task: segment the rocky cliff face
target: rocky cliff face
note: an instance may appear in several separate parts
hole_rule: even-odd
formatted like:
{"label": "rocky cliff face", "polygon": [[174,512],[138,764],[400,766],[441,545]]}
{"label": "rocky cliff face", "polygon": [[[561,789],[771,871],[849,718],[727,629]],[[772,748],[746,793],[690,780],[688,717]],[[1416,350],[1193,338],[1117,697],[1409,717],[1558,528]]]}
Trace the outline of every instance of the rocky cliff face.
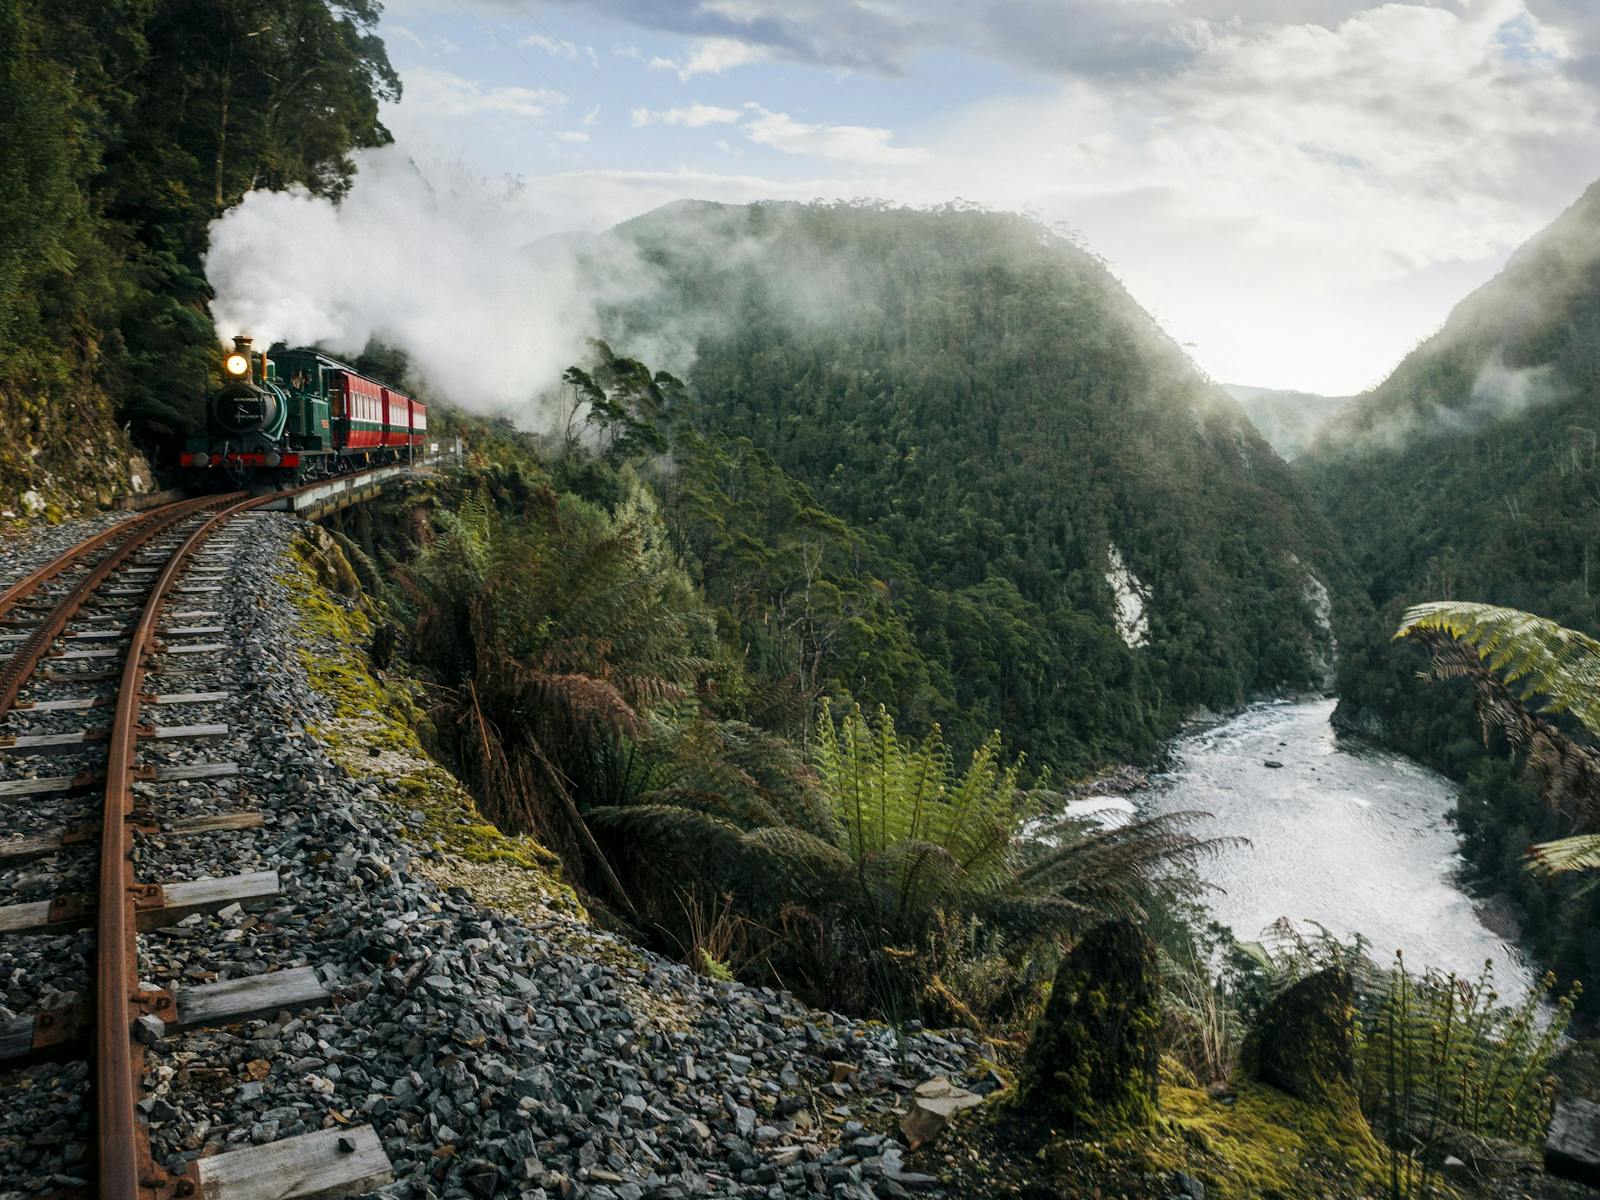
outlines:
{"label": "rocky cliff face", "polygon": [[147,492],[156,487],[150,465],[118,424],[110,397],[95,385],[83,383],[40,383],[35,387],[14,387],[0,392],[0,525],[39,521],[57,521],[72,515],[109,506],[117,496]]}

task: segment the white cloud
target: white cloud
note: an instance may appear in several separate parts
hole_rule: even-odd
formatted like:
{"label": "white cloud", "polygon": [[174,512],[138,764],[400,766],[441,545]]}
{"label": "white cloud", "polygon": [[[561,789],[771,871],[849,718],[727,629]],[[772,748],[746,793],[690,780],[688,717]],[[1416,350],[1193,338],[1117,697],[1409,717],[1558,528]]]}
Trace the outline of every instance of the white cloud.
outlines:
{"label": "white cloud", "polygon": [[924,162],[930,157],[926,149],[891,145],[892,131],[882,128],[851,125],[822,125],[802,123],[783,113],[776,113],[752,104],[755,115],[741,129],[749,140],[789,154],[811,155],[840,161],[882,166],[897,166]]}
{"label": "white cloud", "polygon": [[[728,70],[759,57],[907,75],[901,85],[928,111],[912,147],[898,146],[874,109],[848,109],[861,125],[829,126],[757,107],[716,129],[747,150],[752,143],[877,174],[873,181],[785,183],[702,173],[562,176],[555,186],[581,207],[588,187],[604,192],[606,213],[694,195],[737,199],[871,193],[910,203],[940,202],[957,195],[1070,223],[1217,378],[1344,393],[1374,382],[1459,299],[1496,270],[1511,249],[1552,218],[1590,182],[1600,162],[1600,5],[1591,0],[917,0],[583,0],[590,8],[684,40],[670,58],[620,45],[614,53],[672,72]],[[978,55],[1029,69],[1027,84],[987,84],[990,99],[953,112],[925,52],[953,48],[956,68]],[[727,163],[728,150],[707,140],[699,162]]]}
{"label": "white cloud", "polygon": [[571,62],[577,61],[581,53],[580,48],[572,41],[555,38],[536,32],[521,39],[521,45],[540,49],[552,57]]}
{"label": "white cloud", "polygon": [[696,43],[679,70],[680,77],[685,79],[700,74],[721,74],[732,69],[766,60],[770,54],[764,47],[728,38],[709,38]]}
{"label": "white cloud", "polygon": [[591,139],[591,135],[583,131],[561,131],[556,134],[557,140],[567,143],[577,144],[588,143]]}
{"label": "white cloud", "polygon": [[396,24],[389,24],[384,27],[385,35],[402,39],[419,49],[436,55],[458,53],[461,46],[448,37],[440,36],[425,38],[407,26]]}
{"label": "white cloud", "polygon": [[613,48],[613,54],[643,63],[650,69],[676,72],[680,80],[686,81],[694,76],[706,74],[718,75],[735,68],[765,61],[772,55],[766,47],[734,38],[715,37],[696,40],[682,57],[647,56],[635,46]]}
{"label": "white cloud", "polygon": [[543,118],[566,104],[568,98],[558,91],[511,86],[486,87],[474,81],[452,73],[431,68],[413,68],[404,74],[405,96],[402,104],[432,116],[463,117],[484,114],[497,114],[526,119]]}
{"label": "white cloud", "polygon": [[991,102],[971,113],[943,139],[930,178],[966,195],[1069,220],[1117,267],[1132,289],[1216,376],[1234,381],[1348,392],[1373,384],[1470,286],[1488,276],[1507,253],[1580,192],[1600,158],[1596,95],[1564,68],[1571,53],[1560,29],[1533,21],[1520,0],[1464,0],[1454,6],[1381,5],[1336,23],[1238,29],[1212,39],[1189,65],[1164,77],[1112,82],[1069,81],[1049,100]]}
{"label": "white cloud", "polygon": [[422,37],[408,27],[398,24],[390,24],[385,27],[385,33],[391,37],[397,37],[406,41],[421,49],[426,49],[426,44]]}
{"label": "white cloud", "polygon": [[521,45],[539,49],[554,58],[569,62],[587,61],[592,67],[598,67],[599,62],[597,53],[592,45],[579,45],[572,41],[536,33],[521,39]]}
{"label": "white cloud", "polygon": [[[923,52],[943,49],[978,54],[1051,76],[1105,79],[1168,72],[1190,62],[1216,38],[1257,33],[1296,24],[1332,29],[1353,15],[1383,6],[1456,11],[1473,7],[1474,0],[1324,0],[915,0],[695,0],[580,0],[585,7],[649,30],[697,39],[701,43],[735,43],[743,49],[719,49],[715,55],[763,55],[828,67],[896,74],[909,70]],[[1527,0],[1529,10],[1541,21],[1586,44],[1575,71],[1600,84],[1600,14],[1591,0]]]}
{"label": "white cloud", "polygon": [[738,121],[742,115],[739,110],[701,104],[697,102],[690,105],[663,110],[652,110],[642,107],[633,109],[631,113],[632,124],[636,127],[655,125],[679,126],[697,128],[715,124],[729,124]]}
{"label": "white cloud", "polygon": [[598,122],[601,111],[601,106],[596,104],[586,112],[579,122],[584,127],[594,127]]}

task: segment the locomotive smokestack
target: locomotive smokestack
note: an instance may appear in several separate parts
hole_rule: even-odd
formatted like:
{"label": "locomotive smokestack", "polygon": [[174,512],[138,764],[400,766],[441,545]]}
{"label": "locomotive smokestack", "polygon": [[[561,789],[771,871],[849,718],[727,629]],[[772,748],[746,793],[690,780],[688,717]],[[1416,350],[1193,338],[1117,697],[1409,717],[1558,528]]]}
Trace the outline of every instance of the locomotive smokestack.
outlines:
{"label": "locomotive smokestack", "polygon": [[253,339],[250,335],[239,334],[233,337],[234,347],[237,352],[248,355],[251,350]]}

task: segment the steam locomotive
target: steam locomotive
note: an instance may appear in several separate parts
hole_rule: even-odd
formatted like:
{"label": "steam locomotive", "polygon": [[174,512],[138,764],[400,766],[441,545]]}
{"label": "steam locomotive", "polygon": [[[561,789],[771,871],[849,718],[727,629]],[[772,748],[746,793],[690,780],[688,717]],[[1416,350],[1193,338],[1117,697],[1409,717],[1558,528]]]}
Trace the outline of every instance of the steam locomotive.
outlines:
{"label": "steam locomotive", "polygon": [[419,457],[425,449],[427,426],[426,405],[313,349],[290,349],[280,344],[263,353],[254,351],[250,337],[239,335],[222,363],[226,384],[207,401],[207,433],[192,439],[180,456],[180,466],[205,477],[225,476],[236,482],[271,482],[279,485]]}

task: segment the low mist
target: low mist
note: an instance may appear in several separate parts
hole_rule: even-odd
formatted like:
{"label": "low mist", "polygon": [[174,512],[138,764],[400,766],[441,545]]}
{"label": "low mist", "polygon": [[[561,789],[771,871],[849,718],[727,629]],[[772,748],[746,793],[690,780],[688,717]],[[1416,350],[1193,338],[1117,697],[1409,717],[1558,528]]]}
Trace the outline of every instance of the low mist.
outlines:
{"label": "low mist", "polygon": [[1486,361],[1477,374],[1468,403],[1457,410],[1444,412],[1441,417],[1454,432],[1470,432],[1489,424],[1512,418],[1556,400],[1560,393],[1552,364],[1519,368],[1507,366],[1500,355],[1496,354]]}

